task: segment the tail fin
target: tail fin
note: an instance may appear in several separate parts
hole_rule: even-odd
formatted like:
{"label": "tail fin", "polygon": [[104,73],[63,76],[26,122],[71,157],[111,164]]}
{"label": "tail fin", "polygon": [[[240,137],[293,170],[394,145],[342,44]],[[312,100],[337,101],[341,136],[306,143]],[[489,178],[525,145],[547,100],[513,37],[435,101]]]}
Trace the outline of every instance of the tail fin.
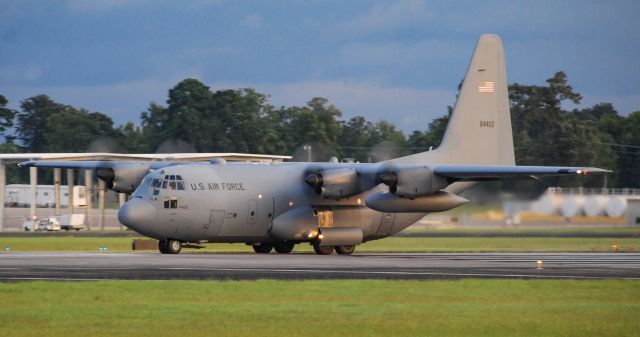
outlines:
{"label": "tail fin", "polygon": [[484,34],[479,39],[477,44],[457,101],[441,144],[437,149],[393,160],[400,162],[477,165],[515,165],[511,122],[508,98],[508,89],[504,53],[500,37],[496,35]]}

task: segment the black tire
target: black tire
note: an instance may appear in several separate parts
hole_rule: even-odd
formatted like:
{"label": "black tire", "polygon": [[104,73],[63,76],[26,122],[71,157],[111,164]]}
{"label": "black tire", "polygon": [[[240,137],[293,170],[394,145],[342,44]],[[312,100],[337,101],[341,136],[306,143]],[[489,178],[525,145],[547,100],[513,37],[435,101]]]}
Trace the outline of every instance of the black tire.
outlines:
{"label": "black tire", "polygon": [[294,248],[295,244],[294,243],[282,242],[278,242],[274,244],[275,251],[280,254],[287,254],[291,252]]}
{"label": "black tire", "polygon": [[356,245],[347,245],[343,246],[336,246],[335,249],[338,254],[343,255],[351,255],[355,250]]}
{"label": "black tire", "polygon": [[266,254],[270,253],[274,246],[272,245],[274,244],[265,243],[261,243],[259,244],[255,244],[252,246],[255,252],[255,253],[262,254]]}
{"label": "black tire", "polygon": [[315,253],[319,255],[329,255],[333,253],[334,249],[334,247],[330,246],[319,246],[319,244],[315,243],[313,246]]}
{"label": "black tire", "polygon": [[167,254],[169,253],[167,249],[167,240],[159,240],[158,243],[158,247],[159,251],[163,254]]}

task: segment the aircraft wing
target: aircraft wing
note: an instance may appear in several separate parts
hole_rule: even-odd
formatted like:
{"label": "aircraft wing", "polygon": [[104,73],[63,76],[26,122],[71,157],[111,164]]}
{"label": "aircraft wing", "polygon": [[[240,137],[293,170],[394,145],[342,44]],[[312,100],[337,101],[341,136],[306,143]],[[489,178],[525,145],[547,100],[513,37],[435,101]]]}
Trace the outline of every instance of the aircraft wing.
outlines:
{"label": "aircraft wing", "polygon": [[552,176],[575,175],[586,175],[592,173],[607,173],[612,171],[593,167],[546,166],[492,166],[460,165],[439,165],[433,167],[433,173],[440,176],[457,180],[473,181],[486,180],[492,180],[510,178],[522,178]]}
{"label": "aircraft wing", "polygon": [[157,169],[182,163],[178,162],[162,161],[117,161],[103,160],[101,161],[26,161],[18,164],[19,167],[34,167],[53,168],[76,169],[105,169],[119,167],[145,166],[148,169]]}
{"label": "aircraft wing", "polygon": [[118,162],[110,161],[26,161],[18,164],[19,167],[38,167],[53,168],[76,169],[94,169],[107,168],[111,168]]}

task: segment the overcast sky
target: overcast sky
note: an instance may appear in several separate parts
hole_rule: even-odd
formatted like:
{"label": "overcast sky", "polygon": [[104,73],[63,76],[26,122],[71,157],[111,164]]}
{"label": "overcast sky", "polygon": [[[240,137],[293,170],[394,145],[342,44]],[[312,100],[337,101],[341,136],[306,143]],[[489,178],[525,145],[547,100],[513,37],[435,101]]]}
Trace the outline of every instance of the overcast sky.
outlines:
{"label": "overcast sky", "polygon": [[140,114],[153,101],[164,104],[168,89],[186,77],[198,78],[213,89],[252,87],[270,96],[272,105],[303,105],[314,96],[326,97],[343,111],[345,120],[359,114],[370,120],[388,119],[406,132],[425,129],[428,122],[446,112],[446,106],[454,104],[456,87],[463,77],[477,38],[481,33],[496,33],[502,37],[506,53],[509,81],[525,84],[542,84],[558,70],[566,71],[571,86],[584,96],[582,107],[604,101],[613,103],[617,110],[625,115],[640,108],[640,1],[333,1],[240,1],[206,0],[186,1],[108,0],[103,1],[73,0],[48,1],[2,0],[0,4],[0,91],[16,108],[21,100],[36,94],[49,94],[55,101],[109,114],[118,125],[130,121],[138,123]]}

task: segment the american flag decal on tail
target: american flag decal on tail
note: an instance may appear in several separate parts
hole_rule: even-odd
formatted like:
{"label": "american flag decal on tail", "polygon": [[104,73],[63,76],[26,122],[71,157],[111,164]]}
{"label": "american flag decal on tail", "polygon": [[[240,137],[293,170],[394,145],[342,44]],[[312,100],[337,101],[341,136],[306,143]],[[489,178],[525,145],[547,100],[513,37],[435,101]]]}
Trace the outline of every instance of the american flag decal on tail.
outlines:
{"label": "american flag decal on tail", "polygon": [[481,81],[479,84],[478,88],[478,92],[483,93],[494,93],[495,83],[494,81]]}

